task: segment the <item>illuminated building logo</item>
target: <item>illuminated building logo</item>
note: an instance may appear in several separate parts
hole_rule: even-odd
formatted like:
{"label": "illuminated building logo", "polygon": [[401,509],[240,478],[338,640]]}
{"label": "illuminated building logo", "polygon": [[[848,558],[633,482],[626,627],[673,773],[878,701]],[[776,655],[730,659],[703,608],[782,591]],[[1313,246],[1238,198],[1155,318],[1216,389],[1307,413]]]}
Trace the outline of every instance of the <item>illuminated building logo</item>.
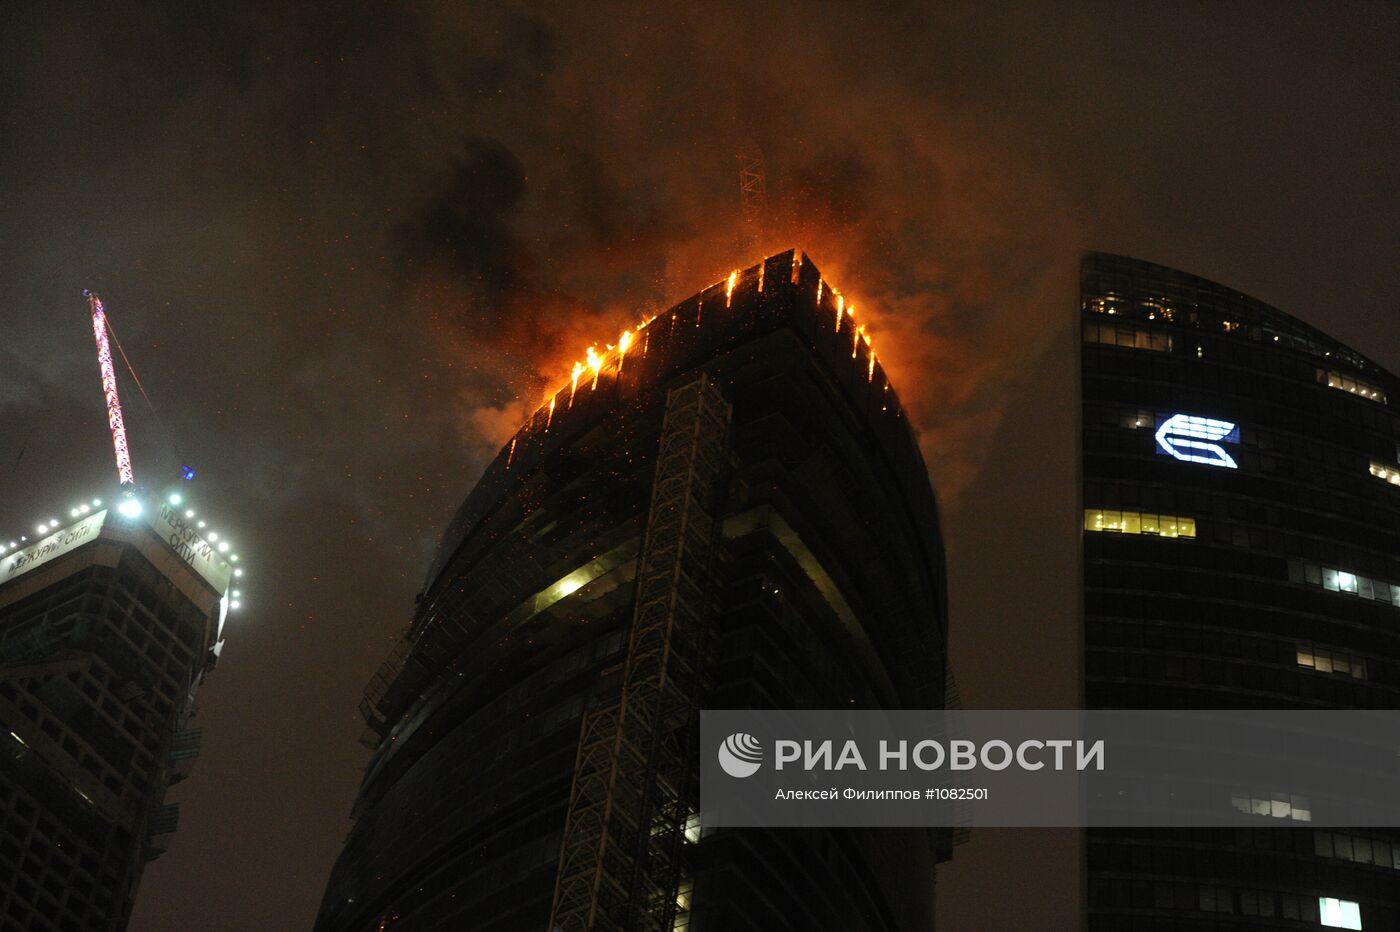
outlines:
{"label": "illuminated building logo", "polygon": [[1160,420],[1155,437],[1160,452],[1171,456],[1179,460],[1232,469],[1238,469],[1236,461],[1223,448],[1218,442],[1239,443],[1239,428],[1232,422],[1183,414],[1173,414]]}
{"label": "illuminated building logo", "polygon": [[760,768],[762,761],[762,746],[754,736],[744,733],[736,733],[731,735],[722,742],[718,752],[719,764],[726,774],[735,778],[745,778],[751,776]]}

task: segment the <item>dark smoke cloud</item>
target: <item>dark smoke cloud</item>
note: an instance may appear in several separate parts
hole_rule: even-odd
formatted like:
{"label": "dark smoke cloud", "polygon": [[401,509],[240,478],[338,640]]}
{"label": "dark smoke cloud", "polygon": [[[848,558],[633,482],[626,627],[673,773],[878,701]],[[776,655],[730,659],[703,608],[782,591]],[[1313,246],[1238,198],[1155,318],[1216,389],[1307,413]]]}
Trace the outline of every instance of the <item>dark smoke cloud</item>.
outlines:
{"label": "dark smoke cloud", "polygon": [[[188,457],[202,467],[196,495],[249,549],[251,607],[201,702],[206,755],[189,783],[177,847],[150,871],[137,913],[140,930],[306,928],[340,841],[361,764],[355,701],[408,614],[437,533],[490,456],[587,347],[773,251],[802,247],[856,306],[920,430],[954,543],[954,651],[966,697],[994,708],[1041,701],[1042,672],[1031,661],[1056,648],[1041,621],[1044,541],[1012,539],[1060,518],[1046,489],[1071,488],[1069,406],[1042,408],[1046,369],[1068,352],[1078,251],[1104,247],[1187,268],[1252,292],[1400,364],[1396,234],[1396,10],[1388,4],[1336,6],[912,3],[672,3],[340,5],[259,2],[180,5],[10,4],[0,16],[0,473],[8,491],[3,532],[110,482],[111,467],[80,290],[99,289],[161,418],[128,399],[136,467],[155,482]],[[742,222],[735,153],[757,144],[767,157],[768,206],[759,222]],[[1054,925],[988,886],[1009,927]]]}

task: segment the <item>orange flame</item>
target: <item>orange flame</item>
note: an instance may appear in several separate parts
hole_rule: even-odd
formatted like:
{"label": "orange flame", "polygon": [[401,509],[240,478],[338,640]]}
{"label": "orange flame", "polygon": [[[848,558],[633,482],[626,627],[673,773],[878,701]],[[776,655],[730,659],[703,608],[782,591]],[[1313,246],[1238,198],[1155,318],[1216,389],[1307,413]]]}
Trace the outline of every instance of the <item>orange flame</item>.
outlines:
{"label": "orange flame", "polygon": [[759,264],[758,269],[757,290],[759,294],[763,293],[766,262]]}
{"label": "orange flame", "polygon": [[738,279],[739,274],[739,270],[733,270],[728,278],[726,286],[726,308],[730,308],[731,302],[732,294]]}
{"label": "orange flame", "polygon": [[824,280],[819,279],[818,287],[816,295],[816,302],[819,307],[822,300],[825,285]]}
{"label": "orange flame", "polygon": [[554,396],[551,396],[549,401],[546,425],[546,430],[547,432],[552,423],[552,418],[555,408],[556,401]]}
{"label": "orange flame", "polygon": [[836,328],[839,332],[844,306],[844,297],[833,289],[836,299],[836,311],[835,316]]}
{"label": "orange flame", "polygon": [[620,374],[625,358],[626,352],[633,342],[634,337],[632,331],[628,330],[623,332],[619,339],[618,348],[619,355],[618,368]]}
{"label": "orange flame", "polygon": [[593,378],[591,388],[596,389],[596,387],[600,373],[602,364],[602,358],[598,355],[594,346],[590,346],[586,351],[588,365],[593,371]]}
{"label": "orange flame", "polygon": [[571,407],[576,391],[579,378],[584,370],[584,366],[580,362],[575,362],[572,368],[571,375],[571,389],[569,406]]}

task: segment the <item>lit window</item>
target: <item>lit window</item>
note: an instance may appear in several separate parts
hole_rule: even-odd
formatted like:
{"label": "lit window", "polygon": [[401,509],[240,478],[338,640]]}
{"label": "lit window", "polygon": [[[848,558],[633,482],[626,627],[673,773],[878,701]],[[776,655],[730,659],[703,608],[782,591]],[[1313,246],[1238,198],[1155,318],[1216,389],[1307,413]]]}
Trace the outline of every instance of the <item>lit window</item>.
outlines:
{"label": "lit window", "polygon": [[1319,897],[1319,909],[1321,925],[1325,927],[1355,930],[1363,930],[1359,906],[1358,902],[1328,897]]}
{"label": "lit window", "polygon": [[1346,374],[1333,370],[1317,369],[1316,374],[1319,382],[1333,388],[1353,394],[1384,404],[1388,402],[1385,392],[1380,387],[1373,384]]}
{"label": "lit window", "polygon": [[1370,474],[1383,480],[1391,484],[1400,485],[1400,468],[1390,467],[1373,460],[1370,464]]}
{"label": "lit window", "polygon": [[1289,819],[1294,821],[1311,822],[1311,810],[1308,798],[1300,795],[1275,792],[1266,794],[1237,791],[1231,797],[1232,808],[1241,813],[1278,819]]}
{"label": "lit window", "polygon": [[1194,518],[1165,514],[1096,509],[1085,509],[1084,527],[1085,531],[1108,532],[1176,538],[1195,538],[1197,532]]}
{"label": "lit window", "polygon": [[1331,858],[1376,866],[1400,871],[1400,845],[1384,840],[1331,832],[1319,831],[1315,833],[1315,854],[1319,857]]}
{"label": "lit window", "polygon": [[1380,602],[1400,607],[1400,586],[1338,569],[1323,567],[1295,560],[1289,562],[1289,577],[1292,582],[1319,586],[1330,591],[1354,595],[1367,600]]}
{"label": "lit window", "polygon": [[1156,416],[1153,412],[1144,410],[1127,410],[1122,412],[1119,419],[1119,425],[1131,429],[1155,428]]}
{"label": "lit window", "polygon": [[1310,645],[1300,645],[1297,650],[1297,664],[1302,667],[1313,669],[1319,672],[1344,674],[1360,679],[1367,679],[1366,660],[1355,655]]}

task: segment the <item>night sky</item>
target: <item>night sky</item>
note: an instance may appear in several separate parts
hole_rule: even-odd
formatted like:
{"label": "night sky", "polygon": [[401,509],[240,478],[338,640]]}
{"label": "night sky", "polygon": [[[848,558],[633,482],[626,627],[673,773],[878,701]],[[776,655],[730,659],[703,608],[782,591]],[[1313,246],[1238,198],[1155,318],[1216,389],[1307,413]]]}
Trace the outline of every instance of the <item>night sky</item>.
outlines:
{"label": "night sky", "polygon": [[[173,849],[147,870],[131,927],[138,932],[307,930],[343,838],[362,765],[360,692],[409,618],[439,532],[496,450],[588,347],[767,254],[798,245],[850,299],[919,427],[949,536],[953,664],[966,707],[1073,706],[1077,255],[1087,248],[1134,255],[1224,282],[1300,317],[1400,370],[1400,68],[1400,7],[1390,3],[1106,5],[644,3],[355,5],[352,13],[289,3],[95,5],[11,2],[0,10],[0,535],[15,536],[116,485],[83,289],[97,290],[151,402],[121,373],[137,479],[159,487],[186,461],[199,470],[187,497],[243,553],[245,605],[197,708],[205,746],[192,778],[170,794],[183,808]],[[944,929],[1050,928],[1076,893],[1066,882],[1067,833],[980,831],[939,874]],[[742,223],[735,152],[756,144],[766,153],[768,204],[759,222]]]}

